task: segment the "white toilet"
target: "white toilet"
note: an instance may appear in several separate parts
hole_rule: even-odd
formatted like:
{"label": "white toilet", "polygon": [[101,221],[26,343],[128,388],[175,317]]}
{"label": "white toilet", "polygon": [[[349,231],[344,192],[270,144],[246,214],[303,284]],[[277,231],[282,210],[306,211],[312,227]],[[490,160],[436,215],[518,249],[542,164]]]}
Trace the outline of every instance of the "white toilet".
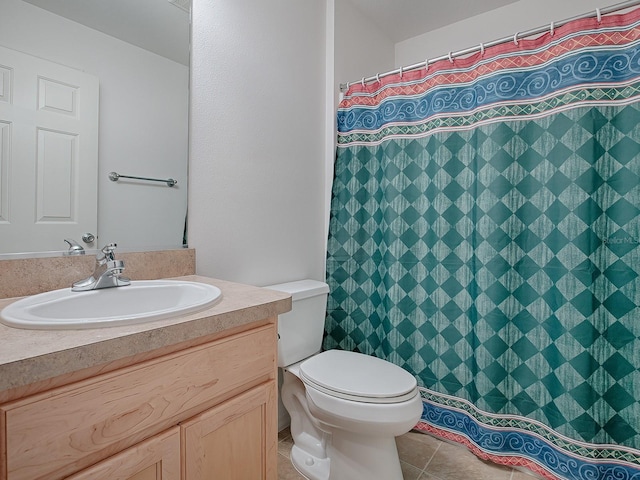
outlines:
{"label": "white toilet", "polygon": [[328,284],[311,280],[293,282],[265,287],[292,294],[292,311],[280,316],[278,322],[278,365],[284,369],[284,380],[281,393],[282,401],[291,418],[291,432],[294,443],[291,453],[292,463],[301,474],[311,480],[403,480],[394,436],[405,434],[419,421],[422,411],[422,403],[415,378],[405,370],[391,363],[368,355],[338,350],[320,352],[324,326],[328,289]]}

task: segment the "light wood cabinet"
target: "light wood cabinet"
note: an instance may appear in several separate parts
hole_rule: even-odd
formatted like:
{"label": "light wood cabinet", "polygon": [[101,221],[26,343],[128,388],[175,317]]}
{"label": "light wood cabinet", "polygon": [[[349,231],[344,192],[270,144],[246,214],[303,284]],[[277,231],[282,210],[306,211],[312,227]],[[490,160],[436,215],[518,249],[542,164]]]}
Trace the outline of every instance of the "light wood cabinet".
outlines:
{"label": "light wood cabinet", "polygon": [[270,450],[276,446],[270,440],[277,432],[277,419],[271,407],[276,401],[277,388],[275,384],[267,384],[255,388],[181,424],[182,437],[184,478],[194,480],[259,479],[277,477],[277,467],[274,461],[277,452]]}
{"label": "light wood cabinet", "polygon": [[180,427],[175,427],[163,433],[157,435],[76,474],[71,476],[67,480],[180,480],[181,465],[180,458]]}
{"label": "light wood cabinet", "polygon": [[247,480],[275,480],[277,451],[276,318],[267,324],[227,337],[123,368],[85,380],[0,405],[0,480],[54,480],[68,477],[73,480],[180,480],[202,479]]}

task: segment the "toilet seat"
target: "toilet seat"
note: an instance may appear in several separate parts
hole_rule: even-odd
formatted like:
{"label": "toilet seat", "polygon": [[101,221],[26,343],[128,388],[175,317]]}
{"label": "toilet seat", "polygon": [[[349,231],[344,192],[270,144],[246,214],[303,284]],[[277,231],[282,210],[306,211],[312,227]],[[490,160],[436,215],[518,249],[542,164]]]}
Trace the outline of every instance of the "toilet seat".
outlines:
{"label": "toilet seat", "polygon": [[417,381],[409,372],[394,364],[378,358],[359,353],[339,350],[328,350],[303,361],[299,366],[299,378],[308,386],[333,397],[339,398],[356,402],[381,404],[400,403],[413,399],[417,393]]}

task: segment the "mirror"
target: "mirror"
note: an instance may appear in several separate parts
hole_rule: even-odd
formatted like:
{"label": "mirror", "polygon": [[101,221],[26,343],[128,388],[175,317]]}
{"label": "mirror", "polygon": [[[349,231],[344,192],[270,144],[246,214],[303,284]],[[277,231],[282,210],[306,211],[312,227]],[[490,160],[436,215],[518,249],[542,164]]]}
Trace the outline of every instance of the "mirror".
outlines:
{"label": "mirror", "polygon": [[[180,248],[186,245],[189,78],[189,0],[2,0],[0,7],[0,189],[0,255],[30,252],[68,251],[63,239],[71,238],[87,249],[99,248],[112,241],[125,251]],[[81,80],[58,80],[47,72],[59,70],[95,79],[98,86],[93,98],[83,96],[90,88],[79,87]],[[32,126],[21,132],[23,119],[44,115],[47,122],[62,112],[59,123]],[[126,176],[177,180],[172,188],[167,183],[123,178],[113,181],[108,178],[111,172]],[[96,162],[92,179],[85,175],[92,170],[85,149],[94,141]],[[19,89],[26,84],[33,85],[32,99],[26,99],[29,111],[18,103],[28,97]],[[14,235],[7,230],[21,222],[35,224],[36,230],[19,230]],[[78,133],[69,126],[69,117],[74,117],[88,133]],[[86,226],[79,221],[83,210],[93,211],[94,218]],[[95,116],[82,110],[94,101],[98,107]],[[23,81],[23,71],[35,72],[34,81]],[[93,116],[97,127],[87,128]]]}

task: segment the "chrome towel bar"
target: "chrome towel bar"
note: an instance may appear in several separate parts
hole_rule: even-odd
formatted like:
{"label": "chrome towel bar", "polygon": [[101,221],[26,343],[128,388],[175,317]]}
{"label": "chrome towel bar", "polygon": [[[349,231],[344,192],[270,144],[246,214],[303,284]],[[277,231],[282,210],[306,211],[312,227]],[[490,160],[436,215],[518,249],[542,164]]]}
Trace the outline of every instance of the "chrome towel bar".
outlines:
{"label": "chrome towel bar", "polygon": [[110,172],[108,176],[110,180],[115,182],[122,178],[142,180],[158,182],[166,183],[167,186],[171,187],[175,186],[178,182],[172,178],[166,179],[160,179],[143,177],[133,176],[121,175],[115,172]]}

